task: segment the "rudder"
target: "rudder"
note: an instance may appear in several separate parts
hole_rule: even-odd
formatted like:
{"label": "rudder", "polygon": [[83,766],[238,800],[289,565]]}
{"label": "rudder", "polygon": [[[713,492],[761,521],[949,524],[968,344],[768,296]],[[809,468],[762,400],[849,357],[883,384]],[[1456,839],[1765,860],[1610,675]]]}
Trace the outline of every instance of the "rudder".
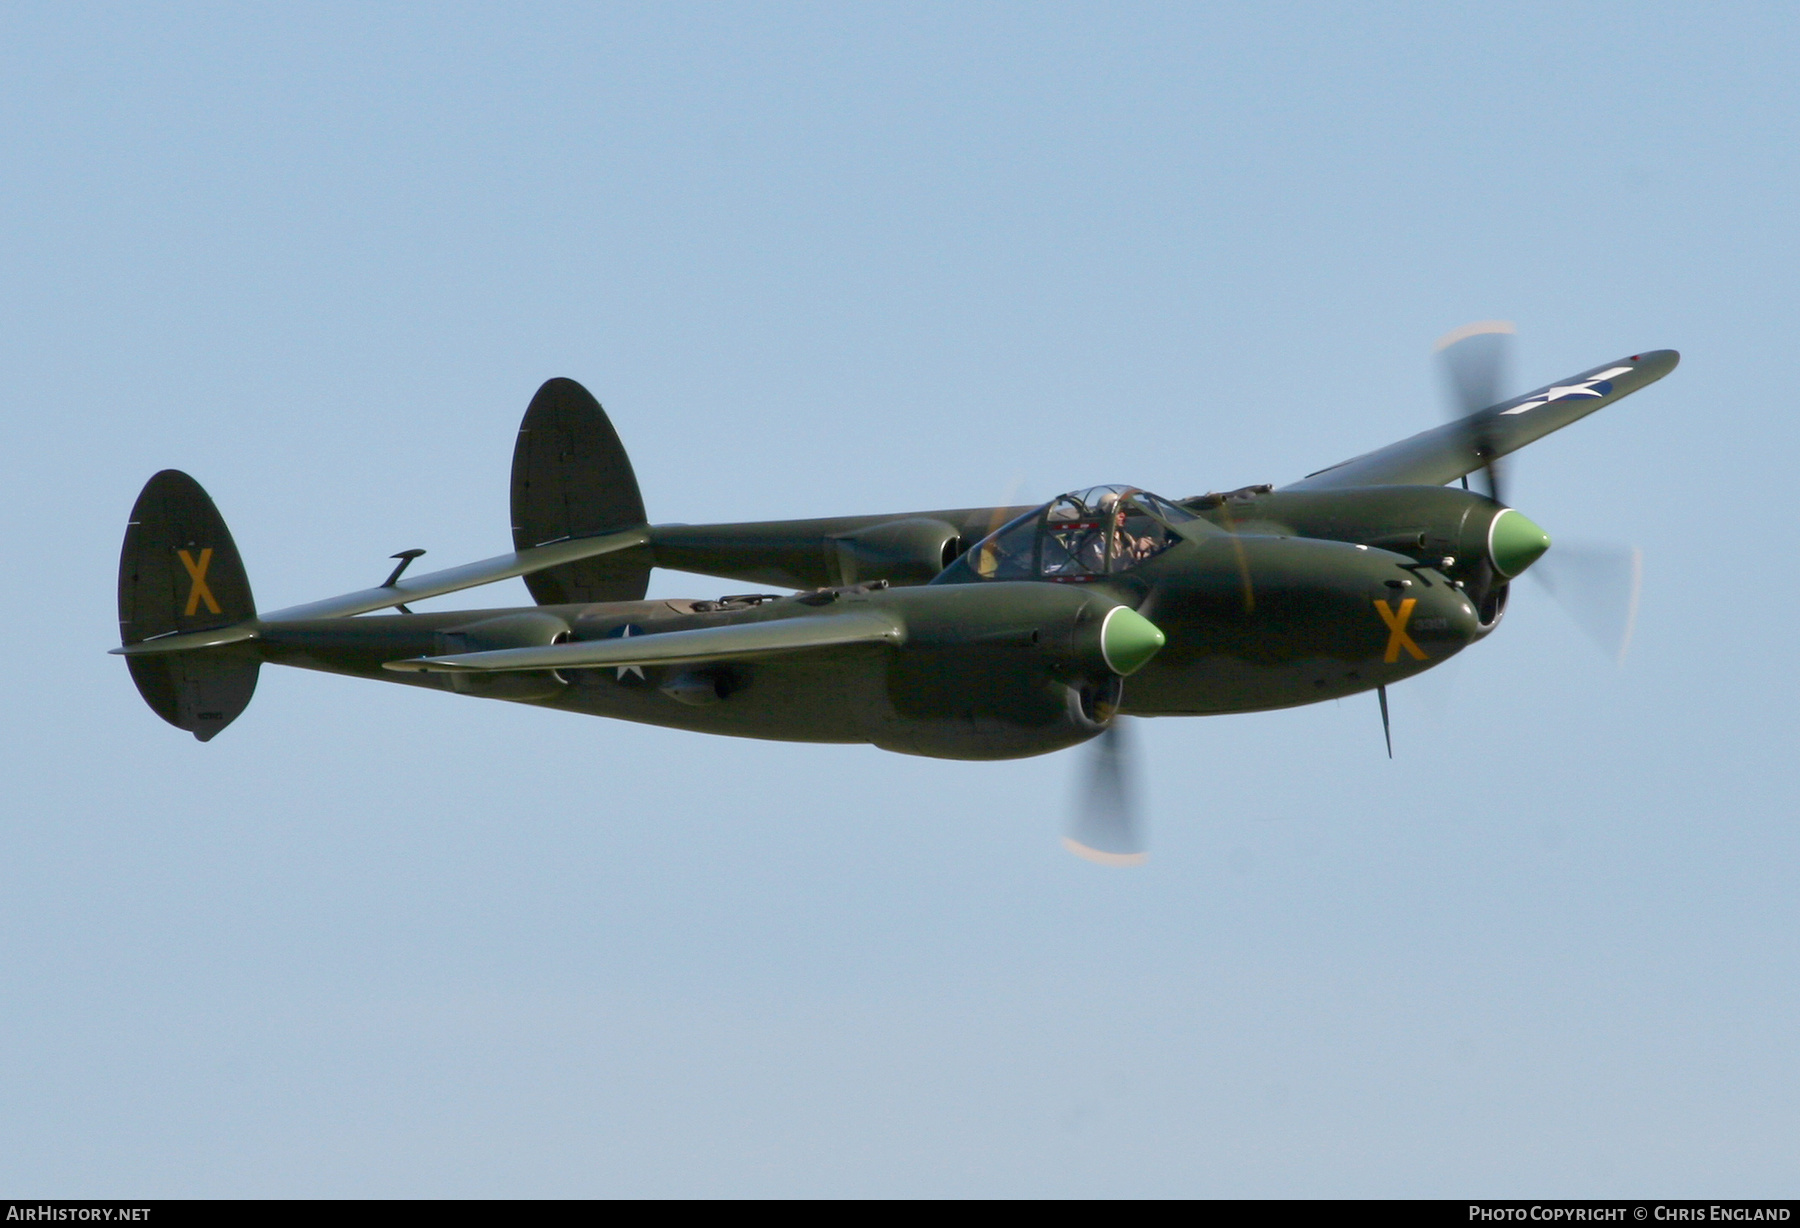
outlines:
{"label": "rudder", "polygon": [[[231,535],[210,497],[195,480],[178,470],[165,470],[150,478],[133,508],[121,551],[118,597],[121,640],[127,646],[162,636],[229,626],[256,616],[249,581]],[[134,682],[148,705],[163,719],[208,741],[244,711],[254,693],[260,662],[241,648],[228,646],[126,659]]]}
{"label": "rudder", "polygon": [[[647,518],[635,474],[618,435],[601,406],[584,387],[572,379],[553,378],[542,385],[529,405],[519,430],[512,465],[511,509],[515,549],[521,550],[559,540],[605,534],[644,525]],[[641,546],[524,576],[528,589],[539,605],[642,600],[646,592],[652,561],[649,548]]]}

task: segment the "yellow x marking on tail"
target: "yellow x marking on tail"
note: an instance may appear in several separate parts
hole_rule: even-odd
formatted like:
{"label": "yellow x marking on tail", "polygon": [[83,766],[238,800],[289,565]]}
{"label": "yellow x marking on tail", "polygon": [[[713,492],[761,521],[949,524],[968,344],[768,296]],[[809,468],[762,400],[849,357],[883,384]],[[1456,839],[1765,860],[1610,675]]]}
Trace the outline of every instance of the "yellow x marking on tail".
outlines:
{"label": "yellow x marking on tail", "polygon": [[205,576],[213,557],[213,548],[207,547],[201,549],[198,562],[184,549],[178,551],[178,555],[192,582],[183,616],[193,616],[203,601],[209,613],[221,614],[221,608],[206,583]]}
{"label": "yellow x marking on tail", "polygon": [[1426,660],[1427,656],[1407,634],[1405,628],[1417,603],[1417,598],[1406,598],[1400,602],[1396,613],[1383,598],[1374,601],[1375,608],[1390,632],[1383,659],[1385,663],[1396,663],[1402,648],[1417,660]]}

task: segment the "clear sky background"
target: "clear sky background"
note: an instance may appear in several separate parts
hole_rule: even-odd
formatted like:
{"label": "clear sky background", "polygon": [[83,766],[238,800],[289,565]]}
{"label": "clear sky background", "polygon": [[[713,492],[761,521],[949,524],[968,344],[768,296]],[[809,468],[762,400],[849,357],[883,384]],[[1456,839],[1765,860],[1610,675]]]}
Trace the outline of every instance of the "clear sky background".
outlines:
{"label": "clear sky background", "polygon": [[[10,6],[0,11],[0,528],[11,550],[2,631],[12,648],[0,769],[0,1188],[15,1194],[1795,1195],[1800,1167],[1800,923],[1793,536],[1800,18],[1791,4]],[[137,698],[114,645],[117,543],[142,481],[172,465],[206,484],[232,528],[265,609],[367,586],[408,546],[444,566],[509,550],[508,464],[518,417],[543,378],[574,376],[601,398],[630,449],[653,519],[698,522],[985,504],[1124,480],[1173,496],[1295,477],[1438,421],[1433,338],[1490,316],[1519,322],[1516,392],[1649,347],[1683,351],[1672,377],[1523,453],[1510,495],[1555,537],[1641,544],[1645,602],[1629,661],[1616,670],[1535,586],[1522,583],[1500,633],[1394,696],[1396,759],[1386,760],[1373,696],[1284,713],[1143,723],[1155,853],[1141,871],[1097,869],[1056,846],[1082,752],[990,765],[705,737],[268,667],[249,712],[209,746],[160,723]],[[653,593],[714,597],[730,583],[659,572]],[[528,601],[515,581],[463,604]]]}

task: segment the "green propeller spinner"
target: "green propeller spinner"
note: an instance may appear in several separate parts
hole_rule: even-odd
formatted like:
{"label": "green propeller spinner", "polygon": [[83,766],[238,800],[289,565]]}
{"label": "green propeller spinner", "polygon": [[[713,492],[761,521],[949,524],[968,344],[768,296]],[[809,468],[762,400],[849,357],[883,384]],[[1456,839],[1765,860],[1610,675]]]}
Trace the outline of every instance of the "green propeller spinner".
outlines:
{"label": "green propeller spinner", "polygon": [[1544,530],[1518,511],[1508,508],[1497,516],[1490,527],[1489,540],[1489,553],[1496,569],[1509,579],[1517,577],[1551,547],[1551,540]]}
{"label": "green propeller spinner", "polygon": [[1166,643],[1165,634],[1151,622],[1128,607],[1118,606],[1108,612],[1101,633],[1101,648],[1107,666],[1119,676],[1129,676],[1148,662]]}

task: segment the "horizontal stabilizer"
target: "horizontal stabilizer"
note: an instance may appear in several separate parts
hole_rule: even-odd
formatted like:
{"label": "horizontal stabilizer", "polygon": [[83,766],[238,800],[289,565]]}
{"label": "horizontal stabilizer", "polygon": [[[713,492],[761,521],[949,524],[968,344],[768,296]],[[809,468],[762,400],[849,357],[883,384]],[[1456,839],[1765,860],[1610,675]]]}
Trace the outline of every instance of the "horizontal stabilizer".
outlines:
{"label": "horizontal stabilizer", "polygon": [[[1680,356],[1673,350],[1643,352],[1590,370],[1312,474],[1283,488],[1289,490],[1317,490],[1390,485],[1442,485],[1486,467],[1493,459],[1505,456],[1663,377],[1675,368]],[[1481,456],[1478,445],[1485,445],[1490,454]]]}
{"label": "horizontal stabilizer", "polygon": [[133,657],[170,654],[218,646],[255,639],[258,633],[258,624],[253,620],[214,630],[183,633],[174,633],[109,650],[114,655]]}
{"label": "horizontal stabilizer", "polygon": [[839,614],[793,617],[640,636],[566,642],[552,645],[409,659],[384,663],[384,669],[399,672],[468,672],[558,670],[659,665],[687,665],[726,660],[737,660],[815,649],[877,643],[897,645],[904,641],[903,627],[891,619],[871,612],[857,611]]}
{"label": "horizontal stabilizer", "polygon": [[636,547],[648,541],[647,528],[637,527],[622,532],[556,542],[396,582],[393,586],[376,587],[263,615],[262,622],[270,623],[352,616],[538,572],[570,563]]}
{"label": "horizontal stabilizer", "polygon": [[164,635],[111,650],[114,654],[135,657],[175,653],[255,639],[266,625],[315,619],[348,617],[525,575],[580,560],[637,547],[647,540],[647,530],[639,528],[620,533],[549,544],[361,591],[277,611],[233,625],[205,631]]}

